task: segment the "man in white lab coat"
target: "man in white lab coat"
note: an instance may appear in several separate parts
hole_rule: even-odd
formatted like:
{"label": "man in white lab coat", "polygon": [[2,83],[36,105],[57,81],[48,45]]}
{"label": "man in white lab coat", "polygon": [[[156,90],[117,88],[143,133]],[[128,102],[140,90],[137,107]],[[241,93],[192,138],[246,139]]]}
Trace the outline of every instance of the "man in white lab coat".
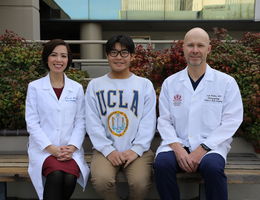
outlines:
{"label": "man in white lab coat", "polygon": [[205,182],[206,200],[228,200],[227,187],[227,179],[224,173],[225,162],[227,154],[231,147],[232,137],[241,124],[243,117],[243,107],[240,92],[237,83],[231,76],[213,69],[206,62],[207,56],[211,49],[210,40],[207,32],[200,28],[194,28],[186,33],[183,46],[184,55],[188,66],[183,70],[167,78],[163,84],[159,99],[159,107],[160,115],[158,119],[158,129],[162,139],[161,144],[158,149],[154,165],[156,185],[162,200],[180,200],[180,194],[176,179],[176,173],[183,171],[189,173],[200,172]]}

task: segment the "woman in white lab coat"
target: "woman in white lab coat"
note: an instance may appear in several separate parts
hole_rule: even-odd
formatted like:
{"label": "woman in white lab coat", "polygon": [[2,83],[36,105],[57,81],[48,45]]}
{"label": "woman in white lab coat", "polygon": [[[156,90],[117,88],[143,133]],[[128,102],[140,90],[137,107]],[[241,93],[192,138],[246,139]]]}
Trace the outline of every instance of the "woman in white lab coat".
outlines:
{"label": "woman in white lab coat", "polygon": [[50,41],[43,46],[42,59],[44,66],[48,68],[49,72],[47,76],[31,82],[28,87],[26,102],[26,110],[25,114],[29,139],[28,151],[29,159],[29,166],[28,171],[33,184],[37,192],[39,199],[50,200],[64,200],[69,199],[73,192],[77,181],[84,188],[86,184],[89,172],[89,169],[84,159],[84,152],[82,146],[85,134],[84,105],[84,94],[82,86],[78,83],[68,78],[64,72],[70,65],[72,61],[72,56],[69,46],[62,39],[56,39]]}

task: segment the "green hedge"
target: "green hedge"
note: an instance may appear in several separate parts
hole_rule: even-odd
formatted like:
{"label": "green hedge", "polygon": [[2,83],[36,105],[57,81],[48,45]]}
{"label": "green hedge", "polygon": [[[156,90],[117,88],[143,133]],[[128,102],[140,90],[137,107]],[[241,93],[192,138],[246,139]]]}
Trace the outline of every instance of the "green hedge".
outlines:
{"label": "green hedge", "polygon": [[[214,31],[214,37],[211,41],[212,51],[209,55],[207,61],[211,67],[229,74],[236,79],[240,88],[244,106],[244,120],[239,130],[239,134],[246,138],[255,145],[260,145],[260,108],[259,104],[260,100],[260,90],[259,85],[260,75],[259,71],[260,63],[260,33],[245,33],[242,39],[234,41],[228,34],[226,30],[216,28]],[[153,50],[150,45],[146,50],[140,44],[136,49],[136,55],[131,67],[132,71],[137,74],[148,78],[152,81],[156,90],[157,94],[159,94],[161,85],[164,79],[176,72],[186,67],[186,64],[183,53],[182,48],[183,41],[181,41],[172,44],[171,48],[160,51]]]}
{"label": "green hedge", "polygon": [[[244,105],[244,120],[240,129],[239,133],[253,143],[259,144],[260,138],[260,109],[259,105],[260,99],[260,92],[259,85],[260,75],[259,71],[260,55],[260,33],[245,33],[243,38],[234,42],[225,29],[215,29],[215,35],[211,42],[212,46],[212,51],[208,58],[208,63],[214,68],[229,74],[237,80],[241,91]],[[24,114],[24,103],[26,94],[27,86],[29,82],[43,76],[46,72],[41,66],[40,61],[42,46],[36,43],[30,44],[12,32],[7,32],[0,36],[0,125],[1,129],[25,129]],[[157,94],[159,94],[161,85],[164,79],[170,75],[184,68],[186,64],[183,54],[182,47],[182,41],[172,44],[171,48],[158,51],[151,48],[151,46],[145,49],[140,45],[136,47],[136,54],[131,66],[131,70],[136,74],[150,79],[154,84]],[[74,69],[70,69],[67,73],[68,76],[86,86],[87,82],[83,79],[88,76],[85,72]]]}
{"label": "green hedge", "polygon": [[[10,31],[6,31],[6,33],[0,36],[0,125],[1,129],[24,129],[25,127],[24,113],[25,107],[25,101],[28,83],[43,76],[47,73],[46,69],[41,65],[41,55],[42,45],[37,43],[32,43],[30,44],[16,34]],[[66,73],[69,77],[79,82],[86,87],[87,82],[83,79],[88,76],[86,72],[74,69],[69,69]]]}

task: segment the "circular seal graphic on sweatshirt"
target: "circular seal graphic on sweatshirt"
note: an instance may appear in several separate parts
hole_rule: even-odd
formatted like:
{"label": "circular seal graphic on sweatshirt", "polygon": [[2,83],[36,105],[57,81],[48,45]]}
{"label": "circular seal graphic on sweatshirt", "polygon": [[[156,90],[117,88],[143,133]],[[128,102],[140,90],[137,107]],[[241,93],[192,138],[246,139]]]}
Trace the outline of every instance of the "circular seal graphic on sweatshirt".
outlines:
{"label": "circular seal graphic on sweatshirt", "polygon": [[119,137],[124,135],[128,128],[128,119],[127,115],[123,112],[119,111],[113,111],[108,117],[108,125],[110,132],[114,135]]}

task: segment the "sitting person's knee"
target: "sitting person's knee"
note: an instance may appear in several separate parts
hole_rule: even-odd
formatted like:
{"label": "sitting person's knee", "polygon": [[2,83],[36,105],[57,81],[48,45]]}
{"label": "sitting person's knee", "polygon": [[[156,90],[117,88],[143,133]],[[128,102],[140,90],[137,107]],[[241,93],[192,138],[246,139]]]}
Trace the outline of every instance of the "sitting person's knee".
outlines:
{"label": "sitting person's knee", "polygon": [[116,181],[115,178],[114,178],[110,176],[104,175],[106,174],[99,173],[99,175],[92,176],[91,181],[96,187],[100,187],[104,189],[106,188],[107,189],[115,186]]}
{"label": "sitting person's knee", "polygon": [[216,174],[221,173],[224,171],[225,164],[225,160],[224,159],[221,155],[212,153],[205,156],[202,160],[200,166],[200,171],[204,173]]}

